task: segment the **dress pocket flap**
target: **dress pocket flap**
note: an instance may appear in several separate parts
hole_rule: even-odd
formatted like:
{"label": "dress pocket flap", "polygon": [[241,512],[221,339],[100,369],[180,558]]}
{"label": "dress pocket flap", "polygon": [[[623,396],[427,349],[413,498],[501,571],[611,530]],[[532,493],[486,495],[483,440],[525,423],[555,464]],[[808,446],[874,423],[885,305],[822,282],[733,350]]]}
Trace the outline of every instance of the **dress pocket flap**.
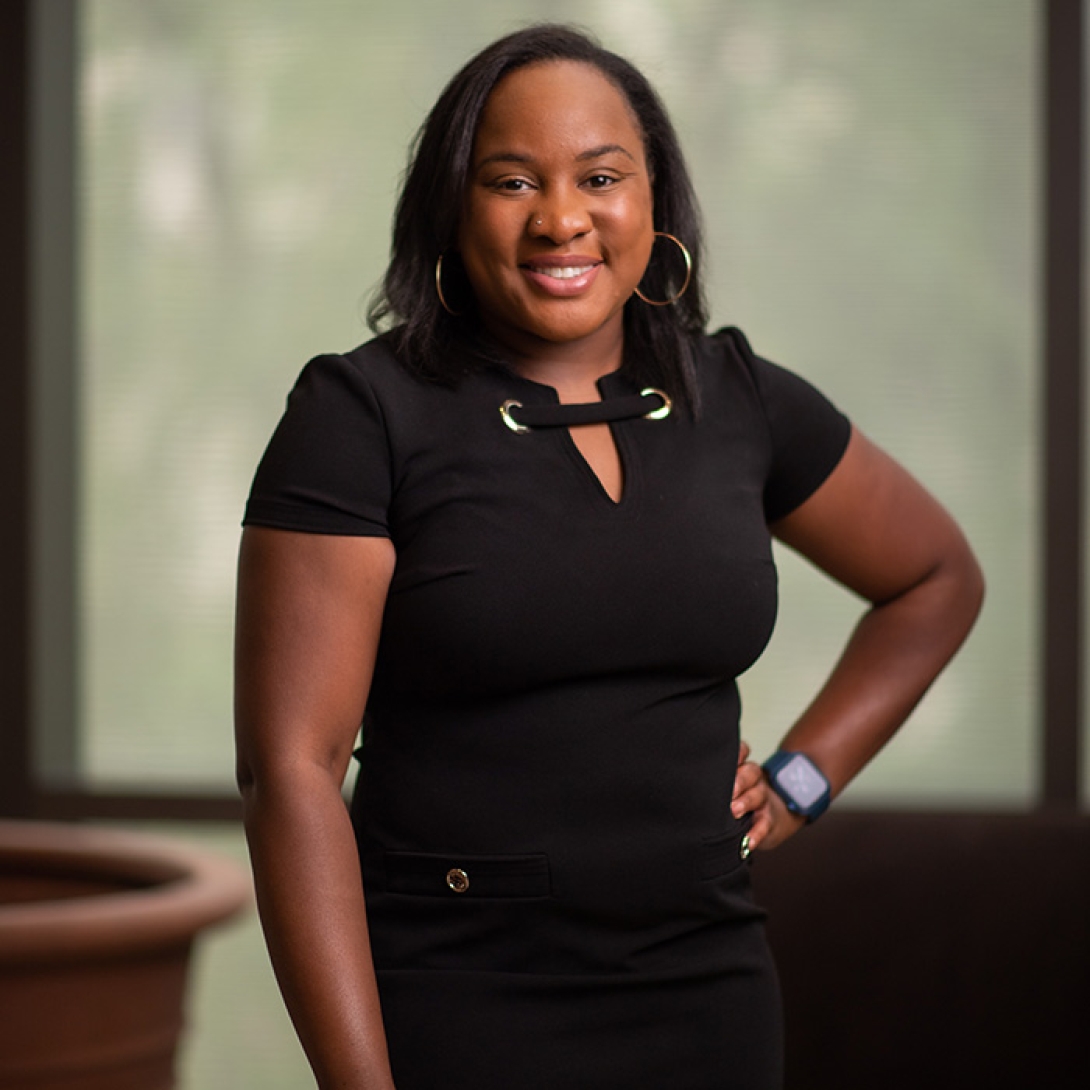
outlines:
{"label": "dress pocket flap", "polygon": [[521,898],[548,897],[551,891],[550,870],[547,856],[542,853],[488,856],[387,851],[384,858],[387,891],[393,893],[448,897]]}
{"label": "dress pocket flap", "polygon": [[747,814],[731,831],[706,839],[702,843],[702,850],[700,864],[700,878],[705,881],[724,876],[742,865],[746,857],[743,851],[743,840],[752,824],[752,816]]}

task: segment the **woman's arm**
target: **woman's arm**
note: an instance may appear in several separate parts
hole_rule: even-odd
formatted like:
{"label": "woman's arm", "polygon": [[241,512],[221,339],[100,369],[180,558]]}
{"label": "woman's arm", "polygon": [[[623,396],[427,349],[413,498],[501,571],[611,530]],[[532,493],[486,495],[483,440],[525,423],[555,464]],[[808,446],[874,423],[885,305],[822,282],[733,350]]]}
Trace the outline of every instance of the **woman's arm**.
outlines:
{"label": "woman's arm", "polygon": [[394,565],[394,546],[385,538],[339,537],[247,527],[243,534],[239,570],[236,634],[236,732],[238,774],[261,919],[281,990],[320,1087],[359,1090],[393,1090],[370,951],[358,856],[341,788],[368,694],[386,596]]}
{"label": "woman's arm", "polygon": [[[836,469],[811,498],[772,527],[776,536],[870,603],[823,688],[780,743],[783,749],[805,752],[826,775],[835,797],[896,731],[961,644],[975,621],[983,598],[983,576],[963,534],[945,510],[912,476],[859,432],[853,431],[847,450]],[[771,849],[803,824],[747,765],[740,770],[735,802],[740,811],[756,812],[750,843]]]}

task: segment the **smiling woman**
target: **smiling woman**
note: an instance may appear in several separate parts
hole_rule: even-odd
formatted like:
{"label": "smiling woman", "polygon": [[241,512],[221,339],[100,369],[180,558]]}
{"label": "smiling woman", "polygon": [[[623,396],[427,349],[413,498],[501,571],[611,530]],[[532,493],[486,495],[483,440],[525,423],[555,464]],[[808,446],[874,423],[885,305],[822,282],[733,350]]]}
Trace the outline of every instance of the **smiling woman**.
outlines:
{"label": "smiling woman", "polygon": [[[544,342],[565,345],[563,400],[594,400],[594,380],[622,365],[623,311],[647,267],[653,239],[652,191],[643,138],[637,121],[620,91],[593,66],[559,60],[523,68],[508,75],[497,87],[482,114],[473,149],[473,161],[459,236],[459,251],[487,332],[516,360],[541,360]],[[584,373],[577,375],[570,366],[576,344]]]}
{"label": "smiling woman", "polygon": [[[634,67],[567,27],[541,26],[496,41],[453,78],[421,129],[396,215],[392,261],[373,317],[394,320],[372,343],[307,365],[259,467],[248,504],[239,575],[236,699],[239,777],[263,923],[282,989],[320,1085],[403,1090],[670,1087],[676,1090],[775,1090],[782,1081],[778,983],[747,874],[750,851],[773,849],[821,812],[897,728],[968,632],[981,600],[981,576],[964,537],[938,503],[806,382],[755,355],[737,329],[704,334],[698,219],[678,141],[654,93]],[[737,678],[764,650],[777,612],[773,533],[871,603],[836,668],[764,771],[741,740]],[[665,233],[693,262],[675,291],[653,245]],[[361,721],[360,771],[349,814],[339,793]]]}
{"label": "smiling woman", "polygon": [[[443,91],[418,135],[394,219],[392,258],[368,317],[376,333],[394,318],[390,335],[407,366],[424,375],[448,382],[484,363],[506,363],[491,337],[480,337],[486,316],[465,272],[462,235],[483,180],[478,172],[492,165],[491,178],[518,208],[522,201],[538,210],[521,220],[528,235],[518,243],[524,251],[534,238],[534,257],[565,255],[552,235],[569,229],[551,220],[562,197],[561,215],[571,215],[570,195],[556,189],[559,178],[542,178],[543,188],[525,171],[546,154],[546,131],[553,151],[567,157],[565,184],[571,188],[578,177],[580,193],[603,194],[601,201],[580,202],[582,216],[598,203],[610,207],[615,183],[629,196],[642,179],[650,188],[651,229],[683,240],[695,275],[685,292],[677,292],[669,264],[643,261],[643,283],[652,299],[678,298],[669,308],[623,306],[625,367],[637,383],[659,386],[685,403],[699,394],[692,380],[692,340],[708,323],[701,278],[703,239],[696,199],[674,128],[656,92],[632,64],[579,35],[555,28],[502,39],[471,60]],[[551,112],[527,93],[526,80],[555,98]],[[441,296],[430,289],[438,268]],[[632,253],[650,252],[651,237]],[[582,241],[594,247],[599,244],[592,233]],[[502,83],[512,95],[493,95]],[[522,335],[516,326],[507,335]]]}

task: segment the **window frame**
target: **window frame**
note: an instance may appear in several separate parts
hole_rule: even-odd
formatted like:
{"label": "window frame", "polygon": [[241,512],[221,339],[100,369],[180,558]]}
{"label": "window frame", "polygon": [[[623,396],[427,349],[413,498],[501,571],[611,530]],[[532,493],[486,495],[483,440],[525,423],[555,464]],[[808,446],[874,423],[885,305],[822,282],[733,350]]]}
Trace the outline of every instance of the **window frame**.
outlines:
{"label": "window frame", "polygon": [[[0,724],[0,816],[232,822],[242,814],[238,797],[220,791],[112,792],[85,787],[78,779],[78,516],[77,471],[79,389],[76,189],[78,177],[77,96],[79,0],[15,0],[0,7],[0,92],[11,108],[0,114],[0,141],[12,153],[8,171],[0,172],[0,315],[12,339],[5,398],[0,399],[0,509],[8,514],[0,527]],[[1082,794],[1085,526],[1084,278],[1085,215],[1084,0],[1037,0],[1041,48],[1040,84],[1041,276],[1042,451],[1038,479],[1044,502],[1041,525],[1039,744],[1043,758],[1034,810],[1079,811]],[[35,772],[42,752],[65,774],[60,781],[44,783]]]}

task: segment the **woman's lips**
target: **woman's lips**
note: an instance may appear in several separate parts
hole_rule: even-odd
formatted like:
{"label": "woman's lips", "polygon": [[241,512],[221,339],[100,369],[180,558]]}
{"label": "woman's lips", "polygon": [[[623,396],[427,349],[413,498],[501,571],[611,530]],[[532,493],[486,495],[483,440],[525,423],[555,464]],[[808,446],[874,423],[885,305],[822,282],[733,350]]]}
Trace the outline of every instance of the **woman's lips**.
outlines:
{"label": "woman's lips", "polygon": [[536,259],[523,263],[520,267],[525,276],[536,286],[548,294],[559,297],[568,297],[582,293],[593,284],[602,265],[601,260],[578,256]]}

